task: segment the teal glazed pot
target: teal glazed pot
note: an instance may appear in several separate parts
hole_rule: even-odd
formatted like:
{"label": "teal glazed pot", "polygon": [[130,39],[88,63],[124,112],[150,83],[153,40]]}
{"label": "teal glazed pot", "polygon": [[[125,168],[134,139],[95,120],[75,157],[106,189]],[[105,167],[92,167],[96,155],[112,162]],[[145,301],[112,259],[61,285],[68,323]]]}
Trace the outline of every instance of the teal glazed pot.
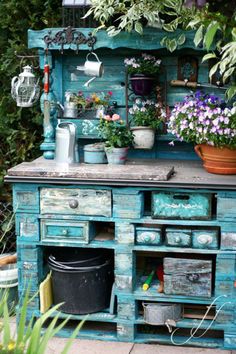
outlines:
{"label": "teal glazed pot", "polygon": [[94,164],[103,164],[107,163],[106,153],[105,152],[103,143],[95,143],[93,144],[88,144],[84,146],[84,161],[85,163]]}

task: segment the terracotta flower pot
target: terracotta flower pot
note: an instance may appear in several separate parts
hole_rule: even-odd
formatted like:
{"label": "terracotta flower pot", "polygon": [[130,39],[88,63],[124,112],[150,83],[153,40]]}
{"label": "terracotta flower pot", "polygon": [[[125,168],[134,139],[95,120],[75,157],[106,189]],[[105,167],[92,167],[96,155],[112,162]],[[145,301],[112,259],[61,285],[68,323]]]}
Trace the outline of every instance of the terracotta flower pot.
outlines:
{"label": "terracotta flower pot", "polygon": [[154,145],[155,139],[155,129],[149,128],[151,127],[139,126],[135,126],[131,128],[132,133],[133,131],[134,139],[134,148],[137,149],[152,149]]}
{"label": "terracotta flower pot", "polygon": [[203,161],[203,165],[206,170],[211,173],[224,175],[229,174],[236,174],[236,149],[232,149],[225,147],[216,147],[205,144],[195,145],[195,151],[198,155]]}

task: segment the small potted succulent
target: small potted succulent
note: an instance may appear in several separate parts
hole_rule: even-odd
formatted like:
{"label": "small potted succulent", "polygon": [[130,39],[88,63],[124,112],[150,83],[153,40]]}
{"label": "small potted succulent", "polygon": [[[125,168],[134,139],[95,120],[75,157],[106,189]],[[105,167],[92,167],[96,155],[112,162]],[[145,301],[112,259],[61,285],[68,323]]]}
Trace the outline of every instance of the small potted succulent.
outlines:
{"label": "small potted succulent", "polygon": [[219,174],[236,174],[236,107],[230,108],[226,107],[226,103],[216,96],[197,92],[195,95],[187,96],[184,101],[175,105],[170,117],[168,127],[168,131],[173,134],[181,141],[192,142],[196,144],[195,151],[203,161],[203,165],[208,172]]}
{"label": "small potted succulent", "polygon": [[153,147],[155,140],[155,132],[165,120],[166,114],[165,110],[161,107],[159,103],[155,103],[154,101],[150,100],[142,100],[139,98],[137,98],[132,106],[129,110],[129,114],[131,115],[131,122],[132,126],[131,129],[134,135],[134,148],[139,149],[150,149]]}
{"label": "small potted succulent", "polygon": [[126,160],[128,152],[129,147],[132,146],[133,140],[133,135],[131,131],[130,131],[128,127],[118,114],[113,114],[112,116],[106,115],[100,118],[100,122],[98,128],[100,137],[105,141],[105,150],[107,158],[109,164],[124,164]]}
{"label": "small potted succulent", "polygon": [[126,58],[124,61],[127,71],[130,76],[130,80],[132,89],[135,94],[141,96],[149,95],[153,88],[154,83],[158,74],[160,71],[161,60],[152,55],[146,53],[142,53],[140,57],[136,58],[135,57],[131,58]]}

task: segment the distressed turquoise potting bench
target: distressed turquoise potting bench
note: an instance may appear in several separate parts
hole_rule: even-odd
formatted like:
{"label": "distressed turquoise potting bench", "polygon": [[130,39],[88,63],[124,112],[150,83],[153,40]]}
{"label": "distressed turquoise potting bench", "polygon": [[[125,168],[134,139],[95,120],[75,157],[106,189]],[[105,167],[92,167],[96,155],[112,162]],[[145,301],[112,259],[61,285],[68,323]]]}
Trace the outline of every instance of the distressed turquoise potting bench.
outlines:
{"label": "distressed turquoise potting bench", "polygon": [[[51,117],[44,130],[45,139],[41,147],[44,156],[30,163],[24,163],[9,170],[5,180],[13,184],[14,206],[16,214],[16,226],[20,297],[24,294],[26,285],[31,279],[31,292],[37,291],[40,283],[49,272],[45,259],[50,249],[57,247],[105,248],[109,250],[114,258],[115,285],[113,294],[114,306],[102,312],[91,314],[78,336],[82,338],[122,341],[172,343],[169,331],[165,325],[152,325],[144,318],[143,303],[168,304],[180,304],[182,316],[176,322],[177,331],[173,340],[182,343],[189,337],[189,329],[197,327],[208,306],[213,303],[211,311],[201,326],[203,330],[208,327],[212,318],[216,317],[209,331],[201,338],[192,338],[188,345],[230,349],[236,349],[236,302],[235,298],[236,264],[236,177],[212,175],[205,172],[189,145],[177,143],[174,148],[167,144],[172,138],[167,135],[157,135],[155,148],[148,152],[131,152],[126,166],[116,166],[75,164],[65,168],[53,161],[55,145],[54,135],[57,118],[55,102],[63,102],[65,90],[93,92],[99,90],[112,91],[120,113],[126,115],[127,82],[123,61],[125,57],[134,55],[141,51],[151,51],[161,57],[165,68],[166,102],[170,107],[189,92],[187,88],[174,88],[169,85],[170,81],[177,78],[177,57],[187,53],[199,58],[198,82],[207,82],[208,66],[199,62],[203,52],[195,50],[192,43],[193,33],[188,33],[186,42],[172,55],[159,45],[164,33],[154,29],[145,29],[144,36],[122,33],[114,38],[108,38],[105,32],[99,32],[94,47],[105,67],[104,76],[95,80],[90,87],[84,89],[83,85],[87,78],[75,68],[84,62],[88,48],[87,44],[80,45],[77,55],[75,44],[62,44],[51,41],[48,49],[44,39],[46,35],[53,39],[61,29],[46,29],[42,31],[29,31],[29,48],[39,48],[40,60],[42,70],[46,59],[50,66],[52,82],[49,96],[51,100]],[[82,152],[83,144],[97,139],[96,120],[81,116],[73,120],[77,126],[77,135]],[[158,284],[156,278],[147,291],[143,291],[142,285],[151,268],[164,264],[164,293],[157,293]],[[28,316],[40,316],[40,302],[38,294],[29,305]],[[72,323],[77,324],[84,316],[72,315]],[[64,336],[69,336],[72,330],[68,327],[60,333]],[[91,30],[81,29],[86,38]],[[90,238],[87,231],[91,228],[95,231]],[[65,314],[61,313],[59,317],[64,318]]]}

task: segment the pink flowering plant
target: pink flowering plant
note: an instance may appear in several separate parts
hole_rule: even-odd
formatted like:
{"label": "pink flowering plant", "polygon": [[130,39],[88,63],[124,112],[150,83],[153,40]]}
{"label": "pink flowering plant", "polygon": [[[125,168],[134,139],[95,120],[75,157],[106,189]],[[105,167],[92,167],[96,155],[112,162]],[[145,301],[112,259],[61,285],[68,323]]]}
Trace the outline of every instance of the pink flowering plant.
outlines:
{"label": "pink flowering plant", "polygon": [[172,111],[168,125],[168,132],[176,136],[181,141],[192,142],[198,144],[206,144],[219,147],[225,146],[233,148],[236,148],[236,107],[230,108],[226,107],[224,102],[221,99],[214,95],[204,94],[198,91],[195,95],[187,96],[182,103],[177,103]]}
{"label": "pink flowering plant", "polygon": [[126,67],[129,74],[137,74],[154,75],[158,74],[160,70],[161,60],[152,55],[145,53],[141,53],[141,57],[135,58],[136,57],[131,58],[127,58],[123,61]]}
{"label": "pink flowering plant", "polygon": [[136,98],[134,103],[132,107],[129,109],[129,113],[131,116],[131,121],[132,125],[137,126],[141,126],[150,127],[154,129],[157,129],[165,119],[166,115],[165,110],[161,107],[159,103],[155,103],[154,101],[150,100],[141,100],[140,98]]}
{"label": "pink flowering plant", "polygon": [[100,120],[98,128],[100,137],[105,140],[105,145],[106,147],[115,148],[119,148],[128,147],[132,145],[133,141],[133,134],[129,129],[128,127],[118,114],[113,114],[112,116],[108,115],[104,115]]}

